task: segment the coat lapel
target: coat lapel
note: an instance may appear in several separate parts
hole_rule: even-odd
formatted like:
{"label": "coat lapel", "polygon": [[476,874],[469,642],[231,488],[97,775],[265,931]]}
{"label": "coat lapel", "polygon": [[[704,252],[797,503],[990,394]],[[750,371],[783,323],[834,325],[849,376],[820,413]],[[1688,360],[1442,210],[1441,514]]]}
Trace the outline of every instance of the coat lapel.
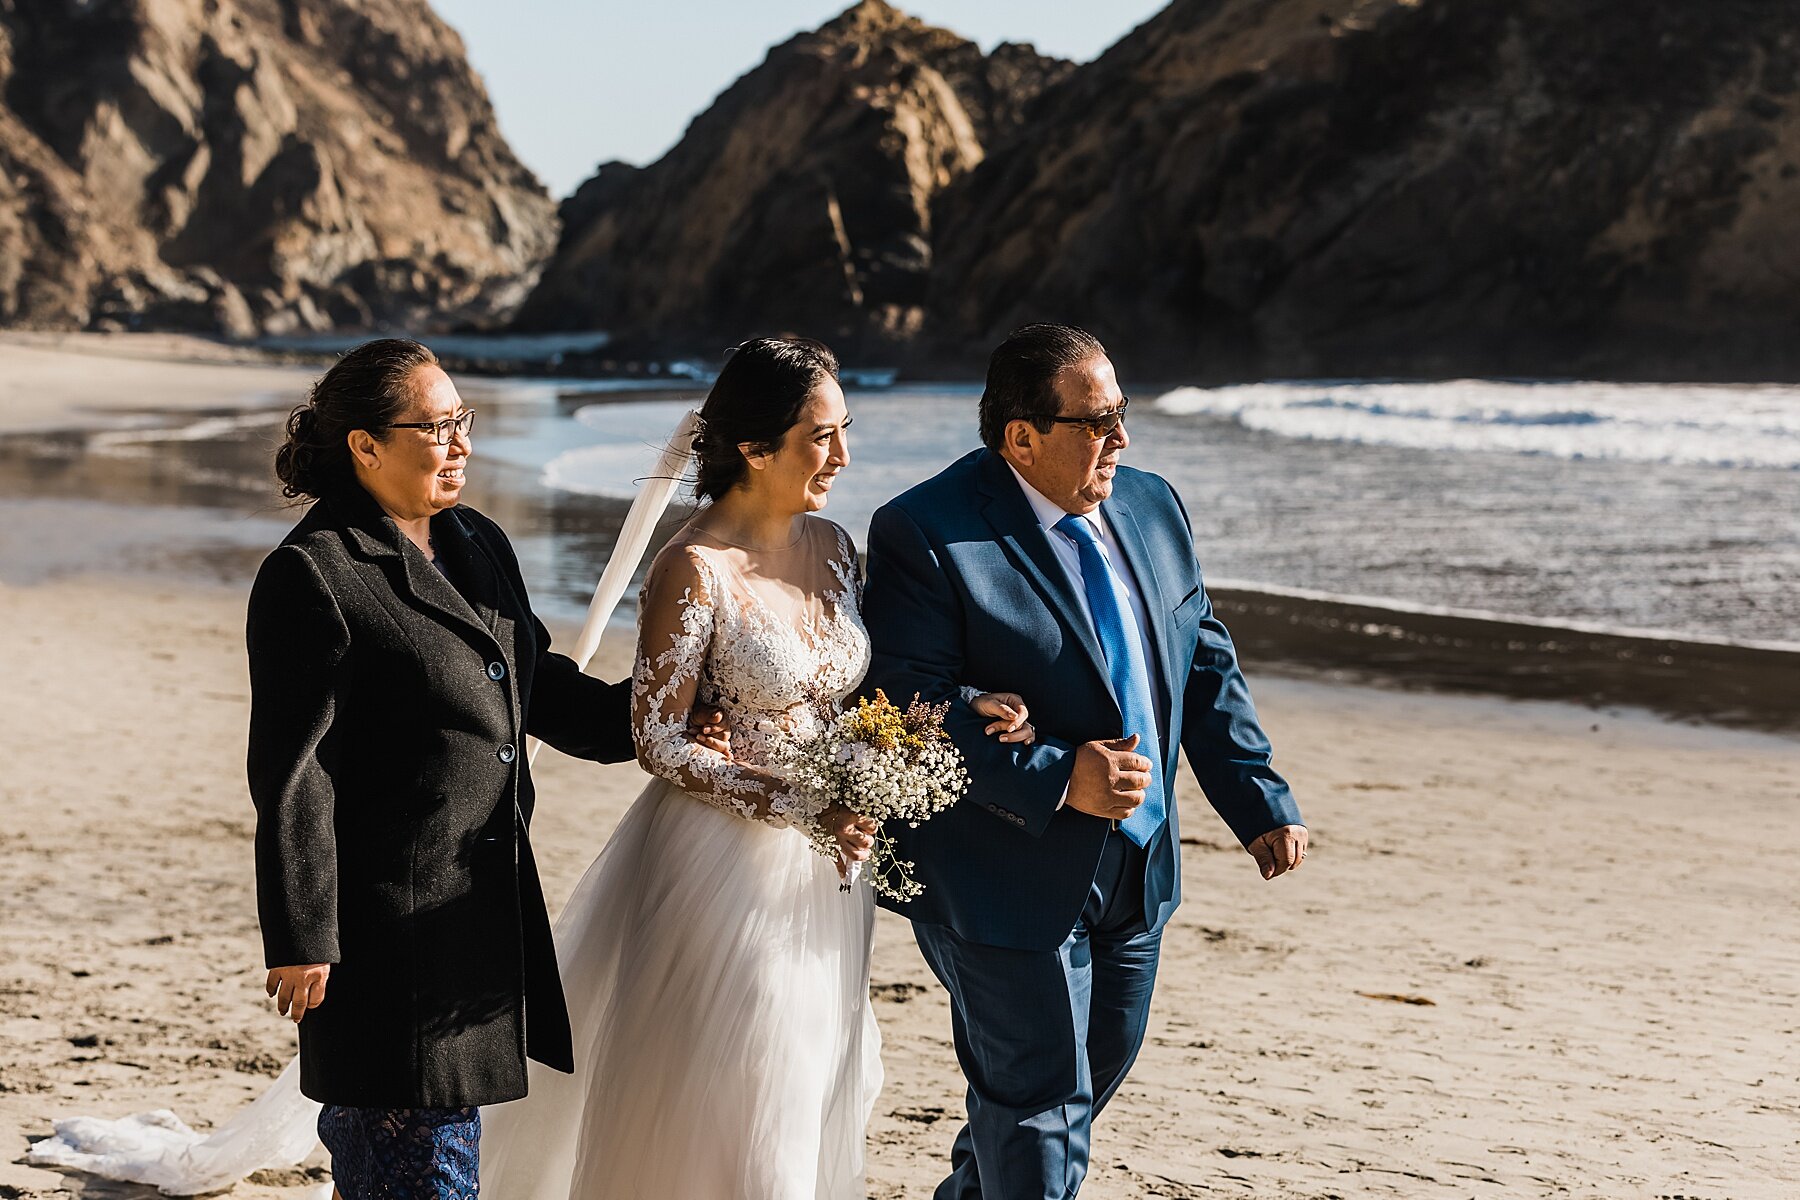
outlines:
{"label": "coat lapel", "polygon": [[468,525],[456,509],[450,509],[432,520],[432,532],[434,547],[443,560],[452,578],[458,581],[460,596],[492,634],[498,635],[500,614],[497,571],[486,552],[477,544]]}
{"label": "coat lapel", "polygon": [[1085,607],[1070,577],[1047,540],[1046,534],[1003,458],[987,450],[982,465],[979,488],[984,497],[983,515],[1010,556],[1016,561],[1083,652],[1110,696],[1110,679],[1103,653],[1090,623],[1084,616]]}
{"label": "coat lapel", "polygon": [[[487,643],[495,640],[493,631],[471,605],[402,533],[395,523],[363,489],[354,486],[333,495],[329,501],[348,540],[384,572],[399,595],[419,603],[441,617],[478,635]],[[434,544],[443,523],[441,517],[432,521]]]}
{"label": "coat lapel", "polygon": [[1170,608],[1164,597],[1147,542],[1129,504],[1119,499],[1116,493],[1101,505],[1143,598],[1149,622],[1148,636],[1155,655],[1162,668],[1158,673],[1163,703],[1169,705],[1171,684],[1168,633],[1164,627]]}

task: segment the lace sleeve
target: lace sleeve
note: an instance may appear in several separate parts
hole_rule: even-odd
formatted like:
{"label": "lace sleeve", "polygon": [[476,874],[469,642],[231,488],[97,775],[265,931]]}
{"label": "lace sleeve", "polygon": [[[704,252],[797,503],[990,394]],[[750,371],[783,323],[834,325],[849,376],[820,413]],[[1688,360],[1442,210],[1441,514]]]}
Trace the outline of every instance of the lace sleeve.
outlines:
{"label": "lace sleeve", "polygon": [[769,772],[739,762],[697,743],[688,730],[689,713],[696,700],[715,625],[713,584],[702,556],[691,547],[671,547],[657,558],[644,585],[640,603],[638,649],[633,674],[633,731],[638,761],[645,770],[732,814],[782,827],[790,823],[784,813],[794,806],[788,789]]}
{"label": "lace sleeve", "polygon": [[838,552],[832,563],[832,569],[838,580],[843,593],[847,595],[854,606],[860,612],[864,596],[865,579],[861,561],[858,556],[854,541],[846,530],[835,522],[828,522],[834,531]]}

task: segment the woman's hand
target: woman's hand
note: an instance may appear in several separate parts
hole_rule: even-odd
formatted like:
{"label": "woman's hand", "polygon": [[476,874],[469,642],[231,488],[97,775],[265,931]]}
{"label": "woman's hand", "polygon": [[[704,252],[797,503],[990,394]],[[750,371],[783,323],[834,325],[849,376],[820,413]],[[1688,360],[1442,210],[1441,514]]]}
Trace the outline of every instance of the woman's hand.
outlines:
{"label": "woman's hand", "polygon": [[325,1000],[327,981],[331,969],[329,964],[308,964],[273,968],[269,971],[266,982],[266,994],[276,998],[278,1012],[299,1024],[308,1010],[320,1007]]}
{"label": "woman's hand", "polygon": [[729,759],[731,755],[730,740],[730,729],[722,709],[714,705],[696,704],[689,712],[689,733],[696,743]]}
{"label": "woman's hand", "polygon": [[818,819],[820,827],[836,841],[840,855],[837,865],[840,878],[848,878],[849,864],[868,860],[872,855],[878,824],[873,818],[861,816],[839,804],[833,803],[820,812]]}
{"label": "woman's hand", "polygon": [[998,740],[1004,743],[1032,744],[1035,740],[1035,730],[1028,720],[1028,708],[1019,694],[987,692],[970,700],[970,705],[978,714],[992,719],[983,732],[998,736]]}

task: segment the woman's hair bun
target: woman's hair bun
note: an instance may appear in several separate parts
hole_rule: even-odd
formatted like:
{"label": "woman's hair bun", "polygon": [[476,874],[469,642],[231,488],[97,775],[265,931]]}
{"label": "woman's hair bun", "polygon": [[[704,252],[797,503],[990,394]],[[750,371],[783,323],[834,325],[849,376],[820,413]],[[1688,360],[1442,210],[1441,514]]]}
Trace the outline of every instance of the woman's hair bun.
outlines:
{"label": "woman's hair bun", "polygon": [[439,362],[429,348],[408,339],[377,339],[349,350],[315,383],[306,402],[293,409],[286,424],[286,439],[276,452],[274,468],[288,498],[320,498],[330,490],[355,483],[354,467],[347,444],[348,433],[360,429],[382,439],[412,401],[412,376],[419,368]]}

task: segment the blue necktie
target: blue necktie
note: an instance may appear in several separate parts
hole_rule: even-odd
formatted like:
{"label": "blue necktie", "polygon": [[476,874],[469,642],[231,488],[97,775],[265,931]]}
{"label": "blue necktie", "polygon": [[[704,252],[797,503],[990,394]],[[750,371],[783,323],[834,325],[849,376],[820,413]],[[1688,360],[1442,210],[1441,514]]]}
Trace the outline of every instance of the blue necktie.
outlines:
{"label": "blue necktie", "polygon": [[1162,760],[1150,673],[1134,615],[1129,608],[1125,590],[1109,563],[1091,523],[1080,515],[1068,514],[1054,527],[1076,545],[1090,615],[1107,664],[1110,683],[1122,714],[1125,735],[1138,734],[1137,752],[1150,760],[1152,779],[1143,803],[1117,828],[1139,847],[1147,844],[1167,817],[1162,786]]}

